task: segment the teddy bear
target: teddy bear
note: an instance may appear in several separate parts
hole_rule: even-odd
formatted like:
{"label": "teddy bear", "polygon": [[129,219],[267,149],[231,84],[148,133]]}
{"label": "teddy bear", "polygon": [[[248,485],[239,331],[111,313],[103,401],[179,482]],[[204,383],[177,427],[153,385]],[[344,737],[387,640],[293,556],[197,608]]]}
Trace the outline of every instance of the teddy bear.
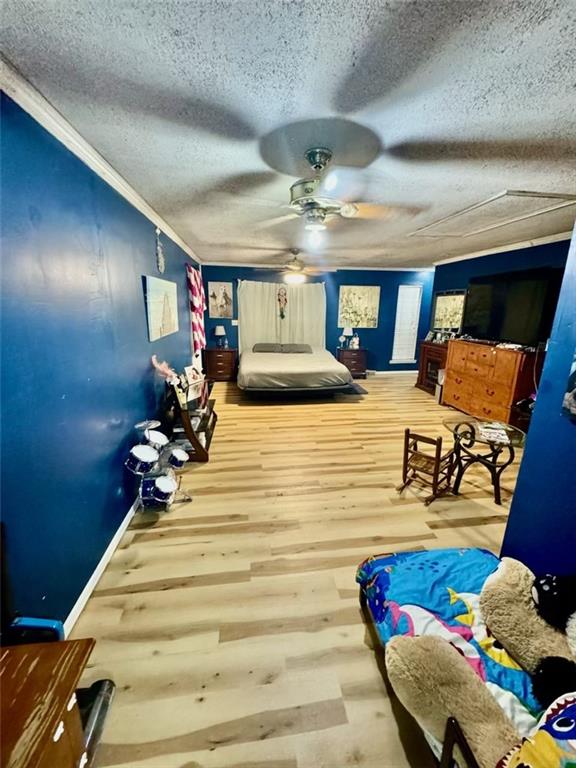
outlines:
{"label": "teddy bear", "polygon": [[[434,743],[441,745],[449,718],[456,718],[480,768],[563,768],[576,765],[576,602],[574,577],[543,576],[538,579],[522,562],[504,557],[481,587],[477,608],[488,634],[484,647],[492,654],[503,654],[499,660],[508,667],[514,665],[530,674],[533,699],[539,706],[524,718],[519,716],[518,701],[512,696],[502,697],[498,687],[478,675],[466,654],[439,631],[436,636],[417,636],[395,635],[387,640],[385,650],[386,672],[391,685],[399,699]],[[456,757],[462,767],[466,762],[456,748]]]}

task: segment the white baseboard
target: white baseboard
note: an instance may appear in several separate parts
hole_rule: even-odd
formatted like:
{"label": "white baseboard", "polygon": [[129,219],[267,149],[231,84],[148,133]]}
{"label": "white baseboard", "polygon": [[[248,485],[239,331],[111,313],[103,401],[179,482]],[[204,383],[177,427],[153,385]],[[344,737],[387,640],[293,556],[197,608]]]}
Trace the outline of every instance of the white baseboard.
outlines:
{"label": "white baseboard", "polygon": [[367,375],[371,376],[373,375],[377,376],[388,375],[407,375],[411,374],[415,375],[419,374],[417,370],[387,370],[383,371],[373,370],[367,370]]}
{"label": "white baseboard", "polygon": [[119,544],[139,505],[139,498],[137,498],[126,515],[101,558],[96,568],[82,591],[73,607],[64,622],[64,631],[65,637],[68,637],[92,593],[96,587],[106,567],[111,559]]}

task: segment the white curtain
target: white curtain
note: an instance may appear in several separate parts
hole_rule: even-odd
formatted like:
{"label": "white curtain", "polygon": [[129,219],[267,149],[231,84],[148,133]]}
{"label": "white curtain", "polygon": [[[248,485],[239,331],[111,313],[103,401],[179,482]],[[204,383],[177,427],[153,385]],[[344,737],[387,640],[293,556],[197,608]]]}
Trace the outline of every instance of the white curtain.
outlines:
{"label": "white curtain", "polygon": [[313,347],[325,348],[326,300],[324,283],[313,283],[301,285],[287,285],[283,283],[269,283],[250,281],[239,281],[238,294],[239,352],[251,350],[254,344],[262,342],[283,343],[306,343]]}

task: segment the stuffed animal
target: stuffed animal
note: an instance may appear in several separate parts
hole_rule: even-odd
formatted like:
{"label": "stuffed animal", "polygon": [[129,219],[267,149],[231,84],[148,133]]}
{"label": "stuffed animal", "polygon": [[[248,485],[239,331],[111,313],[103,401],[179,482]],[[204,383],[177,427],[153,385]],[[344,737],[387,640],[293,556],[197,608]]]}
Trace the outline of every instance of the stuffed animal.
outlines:
{"label": "stuffed animal", "polygon": [[[387,643],[385,656],[388,678],[398,698],[424,731],[431,735],[438,743],[443,741],[447,718],[456,717],[481,768],[494,768],[499,759],[520,741],[520,736],[510,720],[486,686],[458,651],[442,638],[431,636],[410,637],[397,635]],[[459,765],[466,765],[465,760],[460,760]]]}
{"label": "stuffed animal", "polygon": [[530,673],[534,673],[542,659],[551,656],[576,661],[569,644],[566,634],[548,623],[537,611],[532,594],[532,589],[535,578],[533,572],[519,561],[509,558],[503,558],[497,570],[486,580],[480,596],[480,609],[484,619],[492,634],[498,641],[519,664]]}
{"label": "stuffed animal", "polygon": [[[438,741],[442,740],[447,719],[452,716],[457,719],[481,768],[576,768],[576,657],[573,631],[576,626],[572,588],[575,581],[558,577],[535,578],[531,571],[518,561],[505,557],[495,572],[484,582],[479,601],[480,611],[491,636],[513,659],[531,674],[534,697],[546,711],[539,722],[520,724],[518,716],[495,701],[496,690],[485,684],[461,655],[444,638],[427,636],[416,637],[394,636],[386,645],[386,668],[390,682],[400,700],[425,731]],[[553,627],[543,615],[555,621]],[[533,586],[538,602],[533,598]]]}
{"label": "stuffed animal", "polygon": [[[558,576],[547,574],[542,577],[534,579],[532,590],[532,596],[538,612],[543,619],[563,633],[567,633],[568,624],[573,624],[576,619],[576,576]],[[572,645],[572,651],[576,654],[576,648]]]}
{"label": "stuffed animal", "polygon": [[177,378],[177,374],[169,365],[166,361],[159,362],[155,354],[151,356],[151,360],[152,364],[159,374],[168,381]]}
{"label": "stuffed animal", "polygon": [[573,768],[576,764],[576,692],[560,697],[550,705],[541,718],[537,729],[513,748],[498,763],[496,768]]}

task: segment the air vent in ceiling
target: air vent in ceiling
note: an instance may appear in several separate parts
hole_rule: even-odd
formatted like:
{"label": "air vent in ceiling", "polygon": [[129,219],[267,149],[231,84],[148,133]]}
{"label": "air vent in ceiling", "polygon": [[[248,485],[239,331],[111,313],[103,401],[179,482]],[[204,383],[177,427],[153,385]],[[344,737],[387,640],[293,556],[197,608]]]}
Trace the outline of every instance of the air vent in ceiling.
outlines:
{"label": "air vent in ceiling", "polygon": [[416,230],[409,236],[434,238],[447,237],[464,237],[474,235],[519,221],[544,214],[567,206],[576,205],[576,195],[507,190],[486,200]]}

